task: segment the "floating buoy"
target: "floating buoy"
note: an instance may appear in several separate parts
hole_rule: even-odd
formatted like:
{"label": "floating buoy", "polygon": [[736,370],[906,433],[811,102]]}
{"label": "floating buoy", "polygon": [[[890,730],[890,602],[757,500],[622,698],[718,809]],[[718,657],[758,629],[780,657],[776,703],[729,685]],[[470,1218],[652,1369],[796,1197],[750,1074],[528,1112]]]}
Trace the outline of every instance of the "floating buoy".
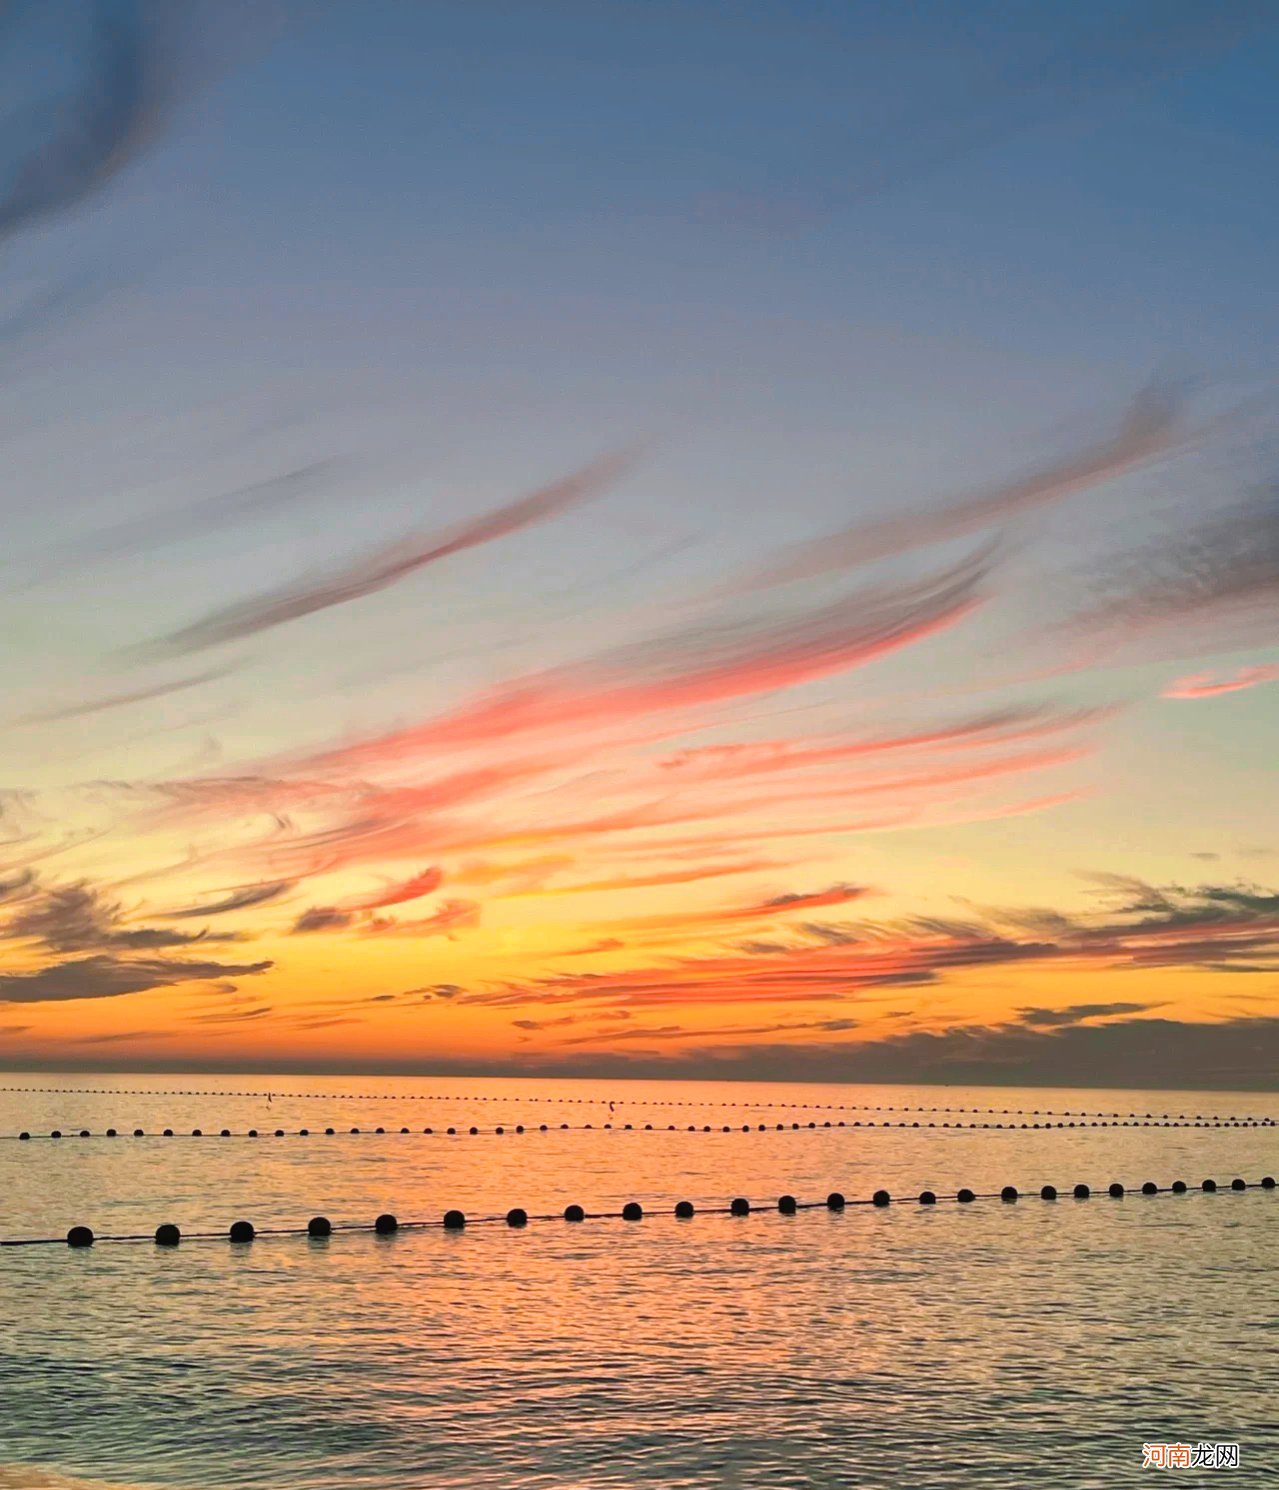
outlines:
{"label": "floating buoy", "polygon": [[1074,1186],[1073,1194],[1077,1198],[1088,1198],[1091,1193],[1089,1186],[1085,1184],[1081,1183]]}
{"label": "floating buoy", "polygon": [[448,1210],[443,1217],[443,1226],[447,1229],[462,1229],[465,1225],[465,1215],[459,1210]]}
{"label": "floating buoy", "polygon": [[240,1220],[233,1223],[229,1230],[229,1240],[236,1243],[245,1243],[253,1241],[256,1234],[255,1229],[252,1223],[244,1220]]}
{"label": "floating buoy", "polygon": [[585,1218],[585,1213],[583,1207],[577,1204],[571,1204],[565,1208],[564,1215],[564,1219],[569,1222],[582,1222]]}
{"label": "floating buoy", "polygon": [[1152,1181],[1143,1182],[1141,1189],[1143,1194],[1148,1195],[1152,1195],[1158,1193],[1158,1186]]}
{"label": "floating buoy", "polygon": [[1112,1182],[1108,1188],[1109,1195],[1113,1198],[1122,1198],[1125,1193],[1125,1188],[1120,1182]]}
{"label": "floating buoy", "polygon": [[179,1245],[181,1238],[181,1231],[175,1224],[165,1223],[157,1227],[154,1234],[155,1243],[159,1246],[172,1247]]}
{"label": "floating buoy", "polygon": [[1236,1178],[1231,1181],[1231,1189],[1235,1191],[1240,1191],[1247,1188],[1246,1183],[1242,1178]]}
{"label": "floating buoy", "polygon": [[509,1227],[522,1227],[528,1224],[528,1216],[526,1211],[518,1206],[509,1210],[506,1215],[506,1220]]}
{"label": "floating buoy", "polygon": [[827,1197],[826,1204],[828,1209],[832,1211],[844,1210],[846,1203],[845,1196],[840,1192],[831,1192]]}
{"label": "floating buoy", "polygon": [[1214,1193],[1217,1189],[1217,1184],[1215,1180],[1209,1179],[1205,1179],[1201,1185],[1201,1189],[1207,1193]]}
{"label": "floating buoy", "polygon": [[398,1231],[399,1225],[397,1217],[389,1212],[378,1215],[374,1223],[374,1232],[379,1235],[389,1235]]}
{"label": "floating buoy", "polygon": [[928,1206],[935,1205],[937,1198],[934,1192],[927,1190],[923,1190],[918,1197],[919,1204]]}
{"label": "floating buoy", "polygon": [[745,1197],[736,1197],[731,1202],[729,1208],[731,1214],[738,1217],[750,1215],[750,1203]]}
{"label": "floating buoy", "polygon": [[674,1208],[674,1213],[677,1218],[682,1219],[691,1219],[695,1213],[695,1209],[692,1202],[685,1200],[678,1201]]}
{"label": "floating buoy", "polygon": [[1046,1184],[1041,1189],[1040,1194],[1042,1199],[1047,1200],[1055,1200],[1057,1197],[1057,1190],[1052,1184]]}
{"label": "floating buoy", "polygon": [[873,1193],[872,1202],[875,1206],[880,1207],[890,1205],[891,1197],[888,1191],[880,1189]]}
{"label": "floating buoy", "polygon": [[777,1204],[777,1208],[780,1213],[790,1215],[796,1214],[797,1208],[797,1202],[794,1196],[788,1194],[780,1197]]}
{"label": "floating buoy", "polygon": [[957,1193],[956,1198],[958,1202],[967,1204],[975,1201],[975,1194],[970,1188],[962,1188]]}
{"label": "floating buoy", "polygon": [[331,1222],[326,1217],[317,1216],[310,1219],[307,1226],[308,1236],[315,1238],[329,1237],[332,1232]]}
{"label": "floating buoy", "polygon": [[643,1210],[641,1204],[633,1201],[625,1204],[621,1213],[622,1219],[629,1221],[640,1221],[643,1217]]}
{"label": "floating buoy", "polygon": [[1010,1185],[1004,1187],[1001,1191],[1001,1199],[1005,1202],[1015,1202],[1018,1198],[1018,1192],[1016,1187]]}
{"label": "floating buoy", "polygon": [[1185,1181],[1181,1180],[1174,1180],[1170,1188],[1173,1193],[1180,1194],[1186,1193],[1188,1187]]}
{"label": "floating buoy", "polygon": [[67,1232],[66,1239],[68,1246],[75,1248],[82,1248],[91,1247],[94,1242],[94,1234],[90,1227],[78,1225],[73,1227]]}

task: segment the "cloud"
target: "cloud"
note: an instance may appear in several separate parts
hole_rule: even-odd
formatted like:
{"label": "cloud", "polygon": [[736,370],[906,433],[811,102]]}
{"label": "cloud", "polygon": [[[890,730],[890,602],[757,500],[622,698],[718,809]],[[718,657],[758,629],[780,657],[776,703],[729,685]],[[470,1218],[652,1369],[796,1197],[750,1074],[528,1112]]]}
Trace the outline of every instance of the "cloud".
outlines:
{"label": "cloud", "polygon": [[344,930],[352,925],[355,919],[353,914],[333,906],[310,908],[297,917],[291,929],[293,935]]}
{"label": "cloud", "polygon": [[1180,410],[1169,390],[1152,387],[1142,392],[1127,409],[1115,434],[1098,443],[1075,451],[1063,461],[1036,469],[1008,484],[979,489],[933,507],[902,516],[862,522],[794,548],[787,555],[760,570],[749,583],[755,587],[805,579],[898,555],[913,549],[970,535],[1056,502],[1168,453],[1177,440]]}
{"label": "cloud", "polygon": [[0,973],[0,1003],[56,1002],[116,997],[196,981],[232,976],[247,976],[263,973],[274,965],[269,959],[245,964],[227,964],[210,961],[182,961],[159,958],[118,958],[107,955],[99,955],[52,964],[36,971],[17,973]]}
{"label": "cloud", "polygon": [[1279,681],[1279,665],[1259,665],[1239,669],[1233,677],[1222,679],[1215,679],[1212,674],[1201,673],[1184,677],[1169,683],[1160,693],[1164,699],[1197,700],[1245,690],[1267,683]]}
{"label": "cloud", "polygon": [[602,656],[589,663],[528,676],[441,717],[313,757],[307,764],[313,769],[355,770],[392,763],[431,749],[474,747],[499,742],[509,745],[528,733],[625,725],[633,731],[636,719],[771,693],[858,668],[955,625],[979,606],[993,565],[993,551],[987,549],[926,578],[864,591],[826,606],[769,618],[689,627]]}
{"label": "cloud", "polygon": [[33,712],[20,717],[16,722],[22,724],[46,723],[82,717],[164,697],[228,676],[229,669],[210,670],[143,688],[119,692],[43,711]]}
{"label": "cloud", "polygon": [[1186,626],[1213,628],[1219,645],[1243,645],[1254,639],[1269,644],[1279,628],[1279,486],[1269,486],[1188,528],[1127,555],[1092,583],[1092,599],[1074,618],[1073,627],[1082,632],[1099,632],[1123,644],[1176,626],[1179,653],[1186,651]]}
{"label": "cloud", "polygon": [[[797,929],[801,938],[750,940],[722,952],[672,958],[602,974],[558,973],[469,992],[464,1001],[490,1007],[573,1005],[634,1010],[823,1001],[856,1002],[875,989],[928,985],[965,971],[1006,966],[1052,963],[1092,980],[1104,972],[1169,967],[1261,973],[1279,971],[1279,892],[1249,885],[1151,886],[1130,877],[1098,876],[1107,905],[1097,912],[1074,917],[1023,910],[994,910],[968,920],[913,916],[900,921],[862,921],[838,928],[807,922]],[[1125,1000],[1072,1005],[1071,1020],[1101,1017],[1107,1007],[1123,1014]],[[693,913],[695,923],[711,931],[734,924],[732,910],[724,915]]]}
{"label": "cloud", "polygon": [[[212,939],[207,931],[188,933],[165,928],[131,927],[123,923],[121,906],[104,900],[100,893],[85,882],[39,888],[39,892],[25,899],[0,930],[0,937],[12,940],[36,940],[58,953],[89,950],[151,950],[181,946]],[[241,939],[235,933],[224,933],[215,939],[222,941]]]}
{"label": "cloud", "polygon": [[476,902],[465,900],[447,900],[430,916],[402,922],[392,917],[381,918],[375,917],[361,925],[360,931],[381,936],[428,937],[438,935],[452,936],[456,931],[474,928],[480,922],[480,907]]}
{"label": "cloud", "polygon": [[72,208],[107,183],[154,138],[170,104],[169,78],[157,27],[160,12],[145,0],[97,0],[90,10],[90,43],[78,94],[28,121],[32,140],[0,198],[0,241],[32,223]]}
{"label": "cloud", "polygon": [[629,463],[624,456],[614,455],[596,461],[565,478],[473,520],[436,534],[417,534],[322,577],[303,580],[218,610],[158,642],[152,650],[173,654],[189,653],[249,637],[326,609],[360,599],[396,584],[416,571],[452,555],[501,538],[555,516],[606,488],[620,476]]}
{"label": "cloud", "polygon": [[160,913],[165,919],[204,918],[248,909],[275,901],[295,887],[296,880],[280,880],[244,887],[208,904],[180,908]]}
{"label": "cloud", "polygon": [[442,884],[443,874],[439,867],[430,867],[405,881],[387,886],[382,891],[344,901],[342,909],[350,911],[368,911],[408,902],[433,893]]}
{"label": "cloud", "polygon": [[1142,1013],[1153,1007],[1159,1007],[1158,1003],[1122,1002],[1071,1005],[1060,1009],[1038,1008],[1024,1008],[1018,1011],[1019,1018],[1027,1025],[1037,1028],[1054,1028],[1079,1024],[1086,1020]]}

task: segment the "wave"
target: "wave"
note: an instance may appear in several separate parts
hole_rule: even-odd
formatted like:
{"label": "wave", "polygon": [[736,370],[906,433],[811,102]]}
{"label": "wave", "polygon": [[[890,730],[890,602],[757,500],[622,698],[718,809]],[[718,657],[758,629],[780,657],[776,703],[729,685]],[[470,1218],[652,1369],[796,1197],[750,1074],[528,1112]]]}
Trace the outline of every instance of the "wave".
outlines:
{"label": "wave", "polygon": [[70,1476],[34,1465],[0,1464],[0,1490],[160,1490],[156,1485],[144,1486],[136,1482],[104,1481]]}

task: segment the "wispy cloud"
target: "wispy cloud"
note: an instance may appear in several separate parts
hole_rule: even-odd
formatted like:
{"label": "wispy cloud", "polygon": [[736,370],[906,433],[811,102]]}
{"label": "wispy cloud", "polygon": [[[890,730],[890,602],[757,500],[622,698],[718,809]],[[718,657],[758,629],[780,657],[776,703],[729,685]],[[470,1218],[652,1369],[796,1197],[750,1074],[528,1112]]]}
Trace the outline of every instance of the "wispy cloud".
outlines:
{"label": "wispy cloud", "polygon": [[1078,449],[1062,460],[1030,472],[1009,483],[976,490],[904,516],[858,522],[838,532],[801,545],[756,572],[749,582],[754,587],[807,579],[898,555],[913,549],[959,538],[994,527],[1114,478],[1173,450],[1180,436],[1180,409],[1172,391],[1152,386],[1136,398],[1113,435],[1095,444]]}
{"label": "wispy cloud", "polygon": [[276,901],[296,886],[294,881],[282,880],[246,886],[234,891],[220,899],[206,904],[177,908],[160,913],[163,918],[172,919],[191,918],[205,918],[249,909]]}
{"label": "wispy cloud", "polygon": [[1169,683],[1160,693],[1163,698],[1181,700],[1198,700],[1241,691],[1279,680],[1279,665],[1258,665],[1239,669],[1232,677],[1219,678],[1210,673],[1200,673],[1180,678]]}
{"label": "wispy cloud", "polygon": [[92,195],[125,167],[156,134],[171,104],[171,80],[164,53],[159,11],[147,0],[96,0],[90,11],[90,35],[78,91],[58,109],[46,108],[25,120],[29,144],[0,199],[0,240],[33,223],[64,211]]}
{"label": "wispy cloud", "polygon": [[412,535],[387,548],[325,575],[302,580],[225,607],[174,633],[145,650],[170,654],[190,653],[253,636],[320,611],[361,599],[391,586],[426,567],[458,553],[497,540],[558,515],[608,488],[629,465],[628,457],[613,455],[589,464],[573,474],[480,517],[437,533]]}

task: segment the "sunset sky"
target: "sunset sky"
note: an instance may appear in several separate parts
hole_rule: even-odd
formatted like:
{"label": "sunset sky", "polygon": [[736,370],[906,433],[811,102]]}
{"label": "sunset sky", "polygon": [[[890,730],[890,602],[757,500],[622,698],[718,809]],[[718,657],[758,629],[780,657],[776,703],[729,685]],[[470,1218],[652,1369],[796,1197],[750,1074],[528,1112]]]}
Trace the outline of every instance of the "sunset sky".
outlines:
{"label": "sunset sky", "polygon": [[5,451],[0,852],[0,1067],[668,1074],[1221,1086],[1264,1085],[1279,1067],[1279,562],[1276,12],[1263,3],[647,3],[231,5],[62,0],[0,11],[0,427]]}

